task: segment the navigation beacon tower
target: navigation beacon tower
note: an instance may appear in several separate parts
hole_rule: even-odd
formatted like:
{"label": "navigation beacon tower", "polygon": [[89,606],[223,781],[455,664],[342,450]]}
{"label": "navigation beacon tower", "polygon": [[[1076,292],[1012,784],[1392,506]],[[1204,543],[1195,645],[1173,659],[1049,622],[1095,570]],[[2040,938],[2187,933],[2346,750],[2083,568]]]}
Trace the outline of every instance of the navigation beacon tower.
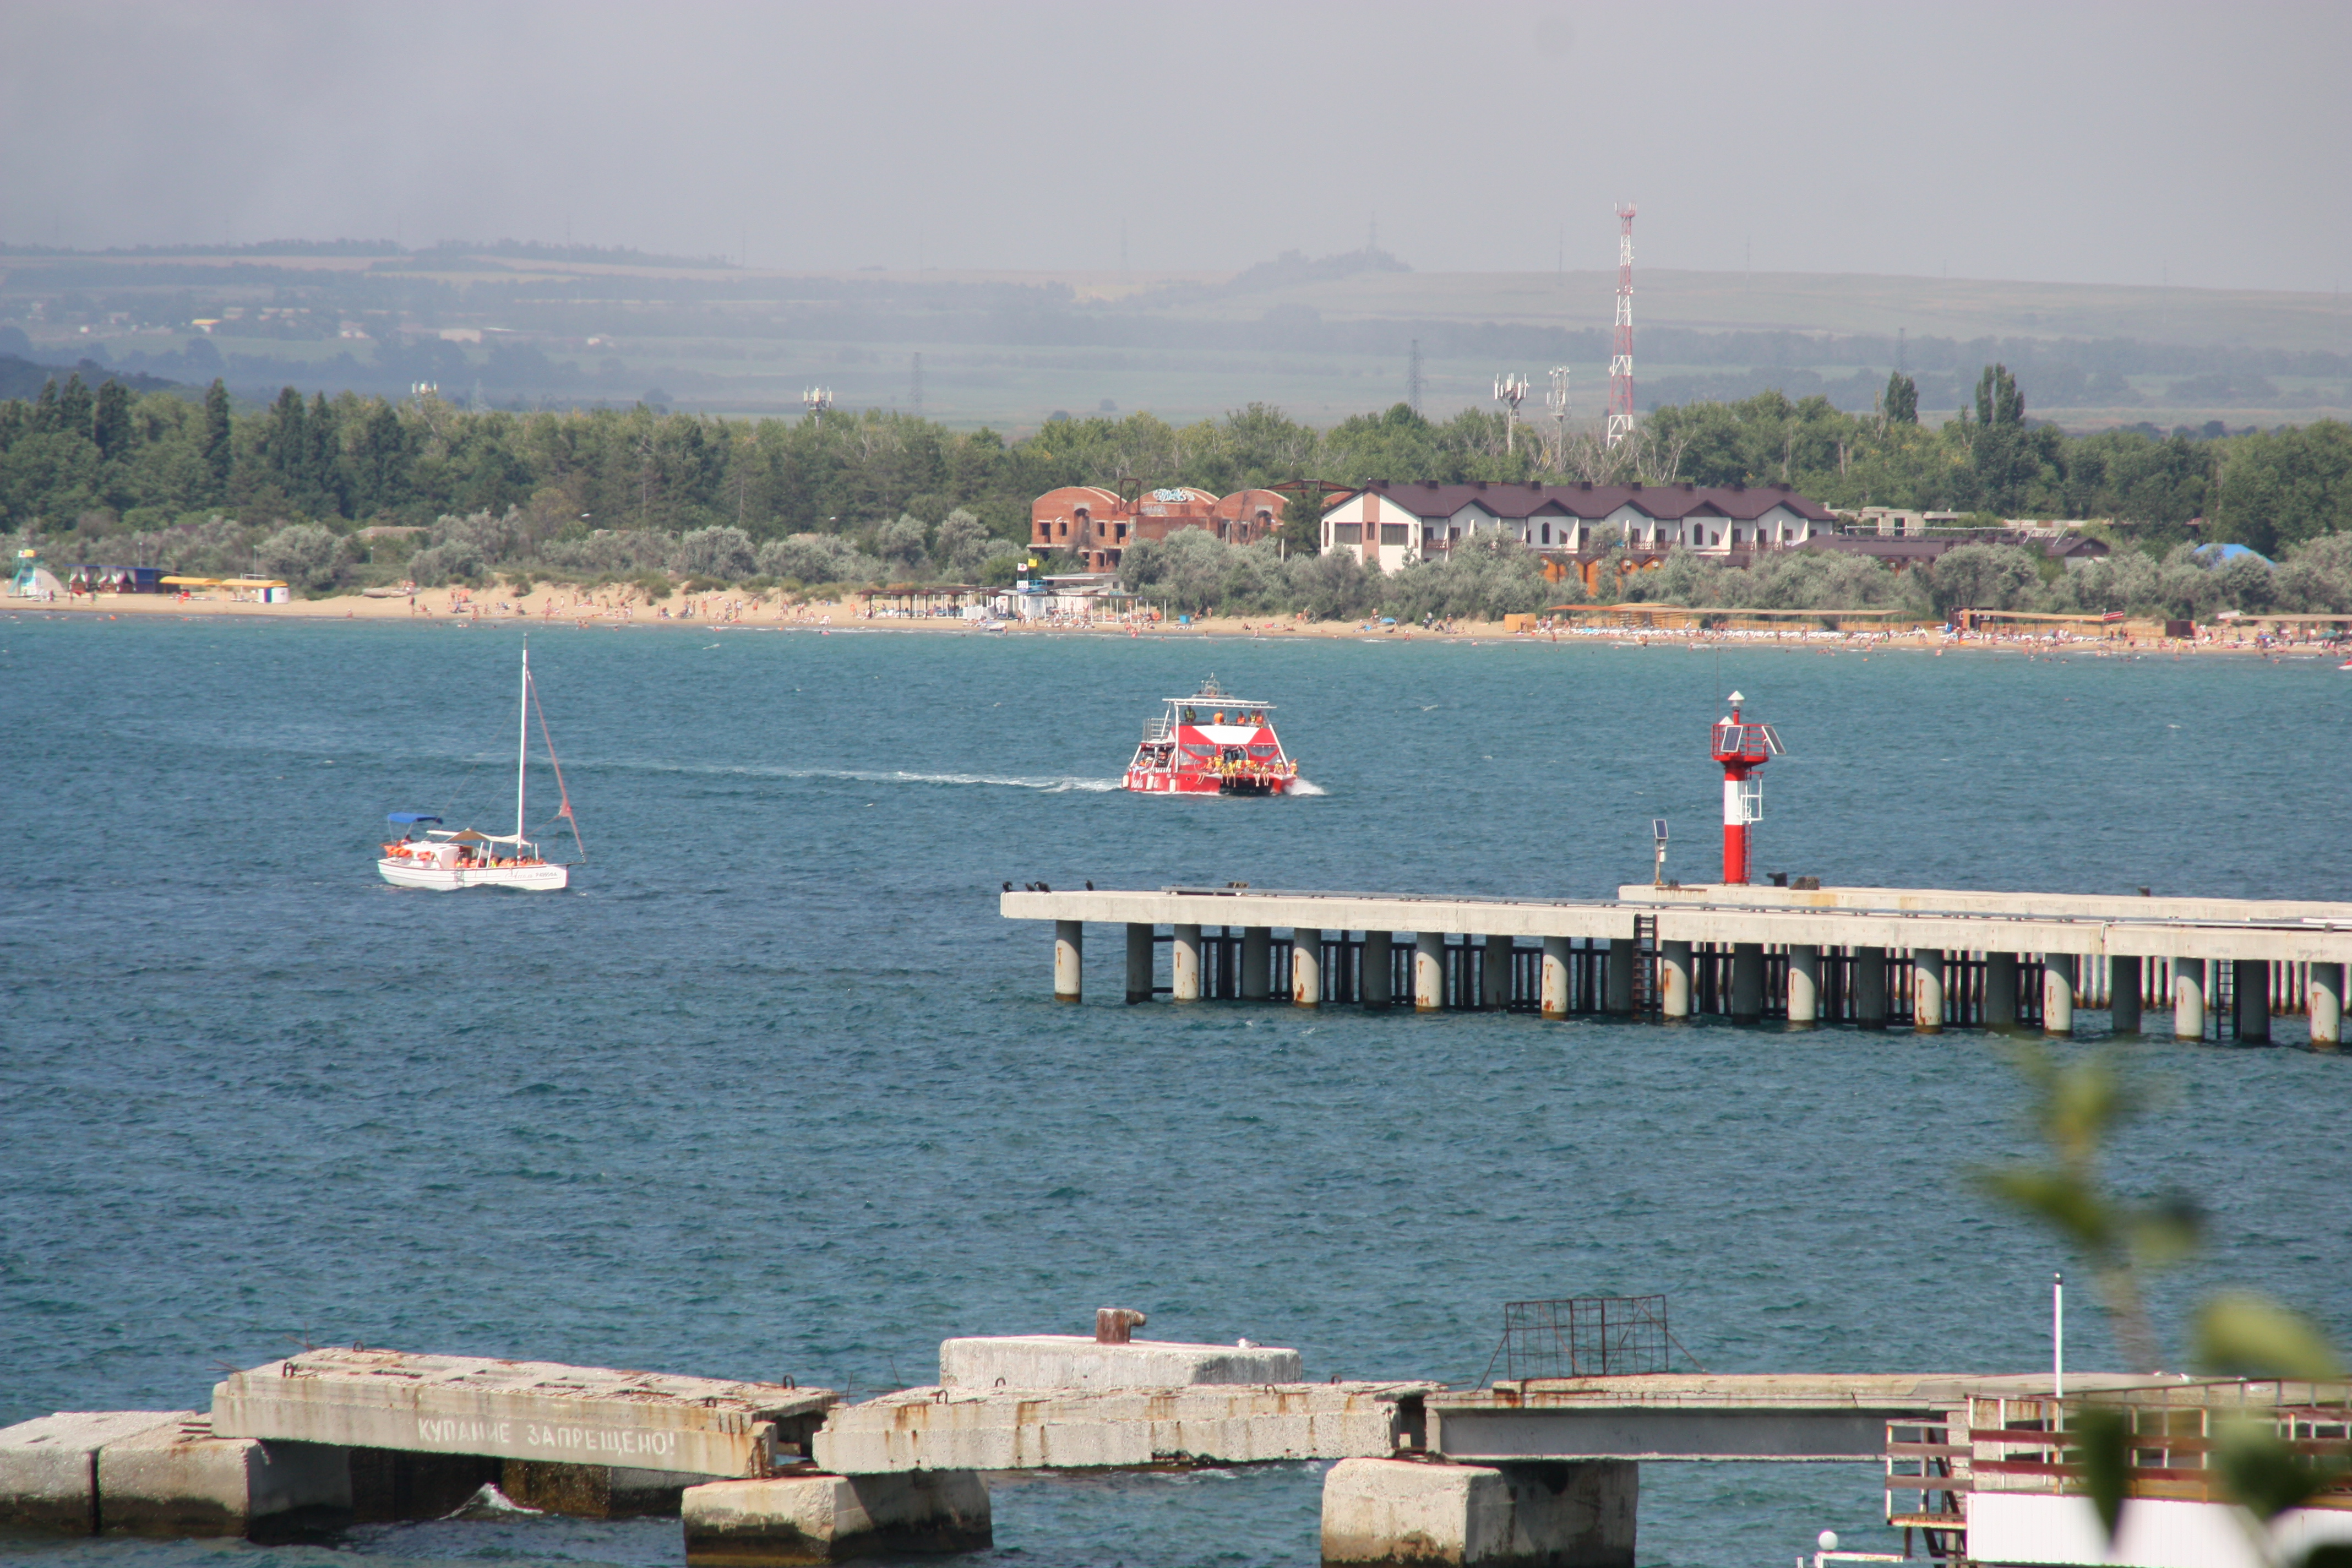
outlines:
{"label": "navigation beacon tower", "polygon": [[1736,690],[1727,698],[1733,708],[1730,716],[1717,721],[1711,732],[1711,755],[1724,769],[1724,884],[1737,886],[1749,882],[1751,854],[1748,826],[1761,819],[1761,786],[1755,772],[1773,757],[1786,753],[1771,725],[1744,721],[1739,708],[1744,697]]}

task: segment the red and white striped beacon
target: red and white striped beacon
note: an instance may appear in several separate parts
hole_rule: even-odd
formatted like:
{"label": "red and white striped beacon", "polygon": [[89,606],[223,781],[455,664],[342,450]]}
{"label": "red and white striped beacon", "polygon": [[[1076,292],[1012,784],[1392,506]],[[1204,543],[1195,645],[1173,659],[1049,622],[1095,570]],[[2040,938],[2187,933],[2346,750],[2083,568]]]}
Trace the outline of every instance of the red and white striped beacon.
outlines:
{"label": "red and white striped beacon", "polygon": [[1739,706],[1744,696],[1736,690],[1727,697],[1732,708],[1731,716],[1717,721],[1711,733],[1711,755],[1724,768],[1724,884],[1746,885],[1751,877],[1748,825],[1762,820],[1761,784],[1754,772],[1785,750],[1770,724],[1743,721]]}

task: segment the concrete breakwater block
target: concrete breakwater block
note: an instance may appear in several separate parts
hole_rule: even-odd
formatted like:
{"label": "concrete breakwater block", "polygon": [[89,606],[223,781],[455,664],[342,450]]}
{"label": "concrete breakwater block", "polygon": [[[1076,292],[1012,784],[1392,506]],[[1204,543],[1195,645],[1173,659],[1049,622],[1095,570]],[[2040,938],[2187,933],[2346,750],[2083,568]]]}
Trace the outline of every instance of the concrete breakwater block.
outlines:
{"label": "concrete breakwater block", "polygon": [[164,1426],[176,1431],[191,1412],[60,1412],[0,1429],[0,1525],[17,1531],[94,1535],[99,1530],[98,1455],[106,1445]]}
{"label": "concrete breakwater block", "polygon": [[337,1447],[216,1436],[203,1415],[188,1411],[163,1424],[110,1440],[98,1448],[96,1462],[99,1527],[102,1533],[177,1537],[255,1535],[264,1538],[339,1528],[351,1521],[351,1484],[346,1451]]}
{"label": "concrete breakwater block", "polygon": [[350,1447],[622,1468],[695,1476],[758,1477],[798,1458],[835,1396],[826,1390],[541,1363],[340,1348],[313,1350],[230,1376],[214,1388],[213,1423],[220,1435],[335,1444]]}
{"label": "concrete breakwater block", "polygon": [[835,1410],[813,1444],[816,1462],[827,1469],[849,1475],[918,1470],[1130,1468],[1384,1456],[1421,1446],[1423,1401],[1442,1385],[1424,1383],[1355,1383],[1246,1386],[1200,1385],[1156,1390],[979,1390],[943,1387],[908,1389]]}
{"label": "concrete breakwater block", "polygon": [[1638,1496],[1638,1466],[1632,1461],[1607,1460],[1486,1467],[1417,1461],[1359,1458],[1341,1461],[1326,1475],[1320,1545],[1326,1564],[1408,1564],[1470,1568],[1633,1568]]}
{"label": "concrete breakwater block", "polygon": [[972,1389],[1104,1389],[1160,1388],[1202,1384],[1299,1384],[1303,1379],[1301,1358],[1296,1350],[1143,1341],[1107,1344],[1092,1337],[1067,1334],[952,1338],[940,1343],[940,1384]]}
{"label": "concrete breakwater block", "polygon": [[987,1549],[993,1543],[989,1490],[981,1477],[969,1471],[928,1471],[911,1474],[856,1476],[815,1475],[709,1483],[686,1490],[681,1506],[687,1560],[691,1568],[782,1568],[785,1565],[830,1563],[860,1555],[917,1552],[950,1552]]}

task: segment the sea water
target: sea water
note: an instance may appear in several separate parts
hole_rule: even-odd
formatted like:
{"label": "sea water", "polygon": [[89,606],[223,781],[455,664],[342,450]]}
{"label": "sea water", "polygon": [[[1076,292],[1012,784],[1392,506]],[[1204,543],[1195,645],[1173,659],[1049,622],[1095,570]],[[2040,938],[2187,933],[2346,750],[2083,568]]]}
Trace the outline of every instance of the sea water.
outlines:
{"label": "sea water", "polygon": [[[2326,662],[1407,641],[929,636],[677,627],[534,633],[530,653],[589,860],[562,895],[387,888],[372,865],[391,809],[506,832],[513,826],[517,627],[95,616],[0,617],[10,732],[0,745],[0,1424],[61,1408],[201,1407],[220,1372],[332,1342],[879,1389],[929,1381],[943,1336],[1087,1330],[1098,1305],[1145,1309],[1150,1337],[1296,1345],[1310,1377],[1479,1379],[1510,1299],[1664,1292],[1686,1355],[1713,1371],[2026,1371],[2048,1366],[2050,1274],[2078,1260],[1978,1194],[1971,1169],[2031,1150],[2015,1070],[1991,1037],[1238,1005],[1125,1006],[1117,930],[1095,928],[1084,1006],[1052,1001],[1049,931],[997,915],[1002,883],[1190,884],[1593,897],[1650,876],[1650,821],[1670,821],[1669,876],[1717,874],[1720,789],[1705,735],[1733,688],[1790,747],[1766,771],[1757,864],[1837,882],[2341,899],[2350,889],[2342,797],[2352,679]],[[2109,1162],[2125,1192],[2187,1191],[2209,1210],[2210,1245],[2156,1300],[2169,1356],[2195,1296],[2226,1282],[2270,1289],[2347,1333],[2343,1058],[2169,1042],[2160,1009],[2125,1057],[2155,1101]],[[1000,1483],[993,1557],[1030,1566],[1313,1563],[1320,1467]],[[1640,1562],[1696,1567],[1789,1562],[1822,1528],[1885,1546],[1876,1466],[1649,1465],[1642,1475]],[[330,1549],[111,1542],[0,1550],[41,1563],[678,1562],[677,1522],[530,1520],[358,1528]],[[1276,714],[1315,792],[1284,800],[1139,798],[1115,788],[1143,720],[1209,675]],[[2087,1289],[2070,1316],[2071,1366],[2116,1364]],[[532,773],[530,825],[567,849],[552,773]]]}

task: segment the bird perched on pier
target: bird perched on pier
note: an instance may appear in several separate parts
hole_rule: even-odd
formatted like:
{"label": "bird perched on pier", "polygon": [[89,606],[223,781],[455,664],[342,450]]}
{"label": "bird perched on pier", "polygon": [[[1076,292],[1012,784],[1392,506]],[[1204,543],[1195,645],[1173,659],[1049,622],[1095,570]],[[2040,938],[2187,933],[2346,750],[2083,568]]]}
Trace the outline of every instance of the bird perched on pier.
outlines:
{"label": "bird perched on pier", "polygon": [[1009,880],[1003,881],[1003,890],[1009,891],[1013,890],[1013,883]]}
{"label": "bird perched on pier", "polygon": [[1089,879],[1084,884],[1086,890],[1094,890],[1094,885]]}

